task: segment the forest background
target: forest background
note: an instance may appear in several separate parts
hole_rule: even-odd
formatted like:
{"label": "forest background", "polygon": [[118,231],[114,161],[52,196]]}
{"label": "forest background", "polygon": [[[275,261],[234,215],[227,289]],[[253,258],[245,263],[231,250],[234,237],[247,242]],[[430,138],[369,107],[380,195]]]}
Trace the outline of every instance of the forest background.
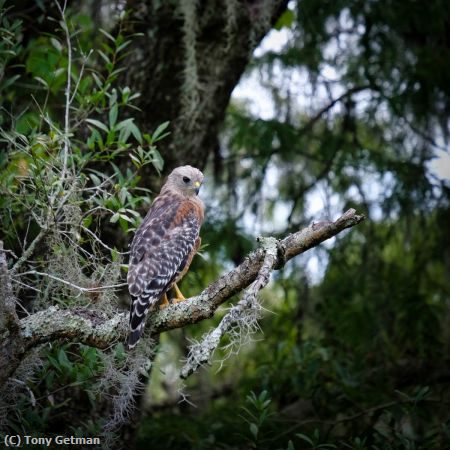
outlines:
{"label": "forest background", "polygon": [[[1,435],[100,436],[104,448],[287,449],[442,449],[450,447],[450,207],[449,203],[450,17],[447,1],[379,0],[300,1],[264,0],[94,1],[0,0],[0,121],[1,295],[0,299]],[[198,167],[207,175],[200,195],[206,204],[206,221],[202,229],[203,246],[181,288],[186,296],[193,296],[234,268],[253,261],[259,235],[281,239],[314,223],[328,225],[352,207],[365,221],[320,245],[278,267],[254,304],[242,309],[205,364],[192,365],[194,355],[244,294],[233,296],[211,319],[152,336],[131,355],[122,348],[129,298],[125,285],[128,244],[165,177],[173,168],[186,163]]]}

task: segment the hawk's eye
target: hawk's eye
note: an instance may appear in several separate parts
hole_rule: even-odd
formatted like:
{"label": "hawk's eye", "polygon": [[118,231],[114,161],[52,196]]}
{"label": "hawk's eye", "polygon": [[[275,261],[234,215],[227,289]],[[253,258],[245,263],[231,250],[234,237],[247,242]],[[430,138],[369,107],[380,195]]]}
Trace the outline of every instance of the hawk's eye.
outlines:
{"label": "hawk's eye", "polygon": [[189,183],[191,180],[189,177],[185,176],[184,175],[183,180],[185,183]]}

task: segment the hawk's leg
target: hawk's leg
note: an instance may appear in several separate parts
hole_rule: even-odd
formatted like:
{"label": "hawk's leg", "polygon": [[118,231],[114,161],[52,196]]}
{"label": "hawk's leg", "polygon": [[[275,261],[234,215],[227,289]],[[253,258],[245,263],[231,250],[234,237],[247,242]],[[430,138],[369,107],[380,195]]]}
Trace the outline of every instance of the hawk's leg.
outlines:
{"label": "hawk's leg", "polygon": [[178,287],[176,283],[174,283],[173,286],[176,296],[172,301],[173,303],[177,303],[182,301],[186,299]]}
{"label": "hawk's leg", "polygon": [[168,300],[167,295],[165,292],[162,297],[161,304],[160,302],[159,309],[163,309],[170,305],[169,301]]}

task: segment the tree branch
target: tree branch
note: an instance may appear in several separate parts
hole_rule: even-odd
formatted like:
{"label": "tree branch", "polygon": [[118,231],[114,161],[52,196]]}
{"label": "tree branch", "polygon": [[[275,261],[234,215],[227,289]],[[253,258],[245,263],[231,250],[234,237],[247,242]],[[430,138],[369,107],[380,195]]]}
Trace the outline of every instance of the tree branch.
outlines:
{"label": "tree branch", "polygon": [[335,106],[335,105],[348,97],[350,97],[354,94],[374,87],[370,84],[365,84],[367,85],[356,86],[349,89],[345,92],[336,98],[332,100],[326,105],[316,113],[316,115],[311,118],[308,122],[299,129],[300,135],[310,131],[314,126],[321,118],[321,117]]}
{"label": "tree branch", "polygon": [[65,0],[62,8],[58,1],[59,0],[55,0],[55,3],[60,13],[62,27],[65,34],[67,47],[67,79],[65,91],[66,102],[65,103],[65,108],[64,131],[63,164],[60,182],[60,186],[63,187],[64,185],[67,169],[70,146],[69,134],[70,128],[70,108],[71,86],[72,56],[72,50],[70,33],[65,14],[66,5],[67,1]]}
{"label": "tree branch", "polygon": [[[366,218],[362,215],[357,215],[354,209],[350,209],[334,222],[324,222],[312,225],[279,241],[273,238],[265,239],[266,244],[249,254],[243,263],[207,287],[202,293],[183,302],[172,305],[163,310],[155,312],[149,319],[149,327],[154,334],[196,323],[211,317],[221,304],[256,281],[252,287],[235,307],[239,309],[243,303],[248,303],[267,284],[271,270],[283,267],[287,261],[345,230],[358,224]],[[5,339],[0,346],[0,354],[3,354],[3,363],[8,362],[8,377],[12,374],[20,362],[20,356],[38,344],[59,339],[76,341],[102,349],[125,339],[128,329],[128,314],[124,312],[109,318],[101,312],[79,308],[63,310],[53,306],[19,320],[19,348],[9,348],[15,344],[9,339]],[[221,321],[222,334],[233,324]],[[0,376],[0,384],[5,375]]]}
{"label": "tree branch", "polygon": [[47,227],[43,227],[35,238],[24,252],[22,255],[14,265],[10,271],[10,275],[12,276],[18,271],[22,264],[24,264],[31,256],[35,250],[36,247],[47,233]]}
{"label": "tree branch", "polygon": [[19,322],[15,308],[15,299],[13,293],[6,260],[6,256],[3,247],[3,241],[0,241],[0,334],[5,330],[9,330],[12,328],[16,328]]}
{"label": "tree branch", "polygon": [[[257,326],[257,321],[259,317],[260,306],[257,300],[257,295],[261,289],[267,285],[271,274],[277,261],[278,249],[278,240],[272,237],[258,239],[262,244],[264,255],[264,259],[255,281],[246,292],[241,300],[228,312],[215,329],[203,338],[201,343],[196,344],[191,347],[188,358],[180,373],[181,378],[185,379],[197,370],[202,365],[209,362],[213,353],[219,345],[221,337],[230,331],[237,324],[242,323],[251,333]],[[249,315],[245,314],[248,310],[255,311]]]}
{"label": "tree branch", "polygon": [[81,308],[62,310],[55,306],[51,307],[26,317],[20,321],[20,333],[22,337],[26,339],[28,346],[33,346],[45,342],[58,339],[64,339],[68,341],[78,341],[88,345],[102,349],[106,348],[118,340],[126,335],[128,328],[128,313],[119,313],[110,318],[98,311],[94,311]]}

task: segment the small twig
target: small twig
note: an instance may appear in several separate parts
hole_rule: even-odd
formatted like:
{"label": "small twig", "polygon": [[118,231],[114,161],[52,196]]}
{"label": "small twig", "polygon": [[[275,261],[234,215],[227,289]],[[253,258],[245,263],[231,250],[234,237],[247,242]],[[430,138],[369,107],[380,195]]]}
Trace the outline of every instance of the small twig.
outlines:
{"label": "small twig", "polygon": [[83,218],[89,215],[98,210],[102,211],[106,211],[108,213],[112,215],[116,213],[112,210],[103,206],[97,206],[93,208],[92,208],[87,211],[83,213],[82,218]]}
{"label": "small twig", "polygon": [[105,290],[119,288],[127,285],[127,283],[122,283],[114,285],[100,286],[93,288],[87,288],[79,286],[68,281],[53,275],[43,272],[32,270],[30,271],[24,272],[17,275],[16,276],[34,275],[43,276],[47,277],[73,288],[81,292],[99,292]]}
{"label": "small twig", "polygon": [[53,203],[60,190],[64,185],[67,169],[70,146],[69,134],[70,128],[70,108],[71,86],[72,51],[71,40],[69,29],[65,16],[66,0],[63,7],[60,6],[59,2],[55,0],[55,3],[60,13],[63,25],[63,29],[65,34],[66,39],[68,59],[67,66],[67,81],[65,91],[65,95],[66,99],[65,106],[64,133],[63,162],[59,187],[55,192],[51,199]]}
{"label": "small twig", "polygon": [[36,405],[36,400],[34,395],[32,391],[24,381],[15,378],[11,378],[11,381],[13,381],[22,386],[26,389],[30,397],[31,404],[34,408]]}
{"label": "small twig", "polygon": [[33,253],[36,247],[44,236],[45,236],[47,232],[47,228],[43,227],[35,238],[21,256],[16,262],[13,266],[10,271],[10,276],[14,276],[22,265],[22,264],[28,260],[28,259]]}
{"label": "small twig", "polygon": [[61,235],[65,237],[65,238],[73,247],[75,249],[85,256],[86,257],[93,261],[94,261],[95,256],[84,248],[74,240],[71,237],[72,232],[70,231],[60,231]]}
{"label": "small twig", "polygon": [[9,249],[3,249],[3,252],[8,253],[13,257],[13,258],[18,259],[18,257],[13,250]]}
{"label": "small twig", "polygon": [[72,104],[78,90],[85,68],[86,63],[93,52],[92,48],[87,55],[83,55],[83,60],[78,79],[77,80],[72,96],[69,101],[69,105],[71,105]]}
{"label": "small twig", "polygon": [[82,225],[81,228],[97,241],[98,243],[108,250],[112,252],[116,252],[118,254],[122,255],[126,255],[130,253],[131,252],[120,252],[111,248],[107,245],[90,230]]}
{"label": "small twig", "polygon": [[[29,285],[30,284],[25,283],[21,281],[14,277],[13,282],[27,289],[29,289],[39,293],[41,292],[41,290]],[[17,303],[18,303],[17,299],[16,302]]]}

